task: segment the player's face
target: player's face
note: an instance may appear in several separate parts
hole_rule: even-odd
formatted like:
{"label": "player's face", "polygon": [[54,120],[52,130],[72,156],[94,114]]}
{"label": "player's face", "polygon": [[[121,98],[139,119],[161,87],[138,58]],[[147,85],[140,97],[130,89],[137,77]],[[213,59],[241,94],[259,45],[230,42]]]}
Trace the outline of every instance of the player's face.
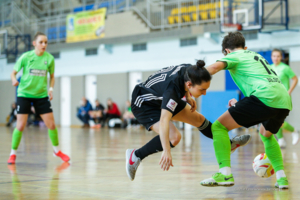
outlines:
{"label": "player's face", "polygon": [[197,98],[202,95],[206,95],[206,92],[207,90],[210,86],[210,81],[206,82],[203,82],[199,85],[195,85],[190,87],[189,90],[189,91],[192,95],[193,97]]}
{"label": "player's face", "polygon": [[281,62],[282,57],[280,52],[276,51],[275,50],[272,54],[271,58],[273,63],[277,65],[278,64]]}
{"label": "player's face", "polygon": [[45,52],[47,47],[47,37],[43,35],[39,35],[35,41],[33,41],[33,44],[36,50],[38,50],[40,52]]}

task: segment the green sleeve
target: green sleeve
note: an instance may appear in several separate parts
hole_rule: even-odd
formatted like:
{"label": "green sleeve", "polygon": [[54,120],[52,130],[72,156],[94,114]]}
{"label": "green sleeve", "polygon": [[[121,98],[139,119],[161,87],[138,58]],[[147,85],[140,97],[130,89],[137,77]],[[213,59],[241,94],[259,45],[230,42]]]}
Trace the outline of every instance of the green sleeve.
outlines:
{"label": "green sleeve", "polygon": [[290,79],[294,77],[295,75],[295,74],[290,67],[286,67],[285,69],[285,73],[289,78]]}
{"label": "green sleeve", "polygon": [[55,69],[55,65],[54,58],[52,58],[52,60],[49,66],[49,73],[52,75],[54,73]]}
{"label": "green sleeve", "polygon": [[26,63],[25,60],[26,58],[24,53],[17,61],[15,64],[13,69],[17,72],[18,72],[23,68],[25,63]]}
{"label": "green sleeve", "polygon": [[239,60],[238,56],[235,55],[231,53],[226,56],[216,61],[223,62],[227,63],[226,64],[226,67],[223,69],[228,70],[233,69],[238,65],[239,61]]}

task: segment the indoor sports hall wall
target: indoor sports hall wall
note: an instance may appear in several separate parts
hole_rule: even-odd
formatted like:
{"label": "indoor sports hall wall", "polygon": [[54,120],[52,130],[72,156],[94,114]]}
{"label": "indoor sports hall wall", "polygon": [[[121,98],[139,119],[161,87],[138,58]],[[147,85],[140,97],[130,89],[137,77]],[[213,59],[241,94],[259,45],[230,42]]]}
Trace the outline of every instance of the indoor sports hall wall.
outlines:
{"label": "indoor sports hall wall", "polygon": [[11,81],[7,80],[5,81],[0,81],[0,124],[5,122],[6,120],[7,115],[9,115],[11,111],[11,103],[15,101],[16,91],[14,87],[12,86]]}
{"label": "indoor sports hall wall", "polygon": [[[81,124],[76,117],[76,110],[82,97],[86,95],[85,77],[91,75],[96,75],[96,95],[103,104],[106,104],[107,97],[111,97],[120,107],[124,112],[124,104],[126,100],[130,98],[129,91],[129,72],[141,72],[143,81],[155,71],[167,66],[176,65],[183,63],[195,63],[196,59],[205,59],[207,66],[224,55],[221,54],[221,44],[222,36],[218,43],[201,35],[197,37],[197,44],[184,47],[180,46],[180,38],[174,37],[159,39],[152,39],[148,41],[139,41],[139,43],[146,42],[146,49],[143,51],[133,51],[132,46],[136,42],[119,43],[113,44],[112,53],[107,52],[99,47],[101,40],[97,40],[90,42],[74,44],[54,45],[49,45],[48,52],[60,52],[60,58],[55,59],[56,65],[56,69],[55,74],[56,78],[55,93],[55,98],[52,103],[55,111],[55,118],[58,124],[60,124],[62,117],[61,113],[64,108],[62,103],[63,99],[61,95],[61,79],[67,76],[70,80],[70,109],[69,107],[70,124],[75,125]],[[280,32],[271,34],[259,34],[257,39],[246,41],[247,45],[250,50],[258,51],[271,50],[275,47],[284,49],[290,53],[290,65],[297,74],[300,75],[298,68],[300,60],[300,36],[298,32]],[[0,123],[4,123],[6,117],[10,111],[10,105],[14,98],[14,89],[9,81],[11,72],[13,68],[13,64],[7,64],[5,59],[0,59],[0,93],[6,96],[0,95],[0,104],[1,108],[0,119]],[[223,71],[215,76],[211,84],[210,91],[222,91],[226,90],[226,79],[225,72]],[[293,96],[294,110],[300,108],[299,95],[299,88],[297,87]],[[89,48],[97,48],[99,54],[95,55],[85,56],[85,50]],[[296,112],[292,112],[288,120],[296,120]],[[297,126],[298,123],[293,123]]]}

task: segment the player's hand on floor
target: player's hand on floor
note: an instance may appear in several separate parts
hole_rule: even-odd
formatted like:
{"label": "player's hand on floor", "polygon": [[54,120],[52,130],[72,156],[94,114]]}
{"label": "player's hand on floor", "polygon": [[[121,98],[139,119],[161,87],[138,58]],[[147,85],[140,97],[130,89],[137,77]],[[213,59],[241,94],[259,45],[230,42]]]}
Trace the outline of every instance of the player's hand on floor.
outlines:
{"label": "player's hand on floor", "polygon": [[229,100],[228,105],[230,107],[236,104],[237,102],[237,100],[233,98],[234,99]]}
{"label": "player's hand on floor", "polygon": [[160,162],[158,163],[161,165],[161,169],[165,170],[163,171],[167,170],[168,171],[171,165],[173,168],[172,159],[171,152],[169,151],[163,151]]}
{"label": "player's hand on floor", "polygon": [[192,98],[186,98],[187,103],[191,105],[191,112],[193,112],[197,109],[197,105],[195,100]]}

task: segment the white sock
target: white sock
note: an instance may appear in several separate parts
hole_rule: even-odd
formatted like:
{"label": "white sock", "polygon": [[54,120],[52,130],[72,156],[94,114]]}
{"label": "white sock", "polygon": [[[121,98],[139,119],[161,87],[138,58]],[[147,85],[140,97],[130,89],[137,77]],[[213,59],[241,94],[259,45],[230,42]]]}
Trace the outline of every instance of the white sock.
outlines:
{"label": "white sock", "polygon": [[53,146],[53,149],[56,154],[59,150],[59,147],[57,146]]}
{"label": "white sock", "polygon": [[137,161],[138,158],[135,154],[135,150],[134,153],[132,155],[132,160],[133,162]]}
{"label": "white sock", "polygon": [[231,168],[229,167],[222,167],[224,168],[220,168],[219,170],[220,174],[221,172],[222,174],[227,176],[231,174]]}
{"label": "white sock", "polygon": [[276,172],[276,176],[277,180],[278,180],[283,177],[286,177],[284,170],[280,170]]}
{"label": "white sock", "polygon": [[278,142],[283,141],[281,142],[285,142],[285,139],[284,138],[280,138],[279,140],[278,138]]}
{"label": "white sock", "polygon": [[11,151],[10,155],[14,155],[12,154],[16,155],[17,151],[18,150],[11,149]]}

